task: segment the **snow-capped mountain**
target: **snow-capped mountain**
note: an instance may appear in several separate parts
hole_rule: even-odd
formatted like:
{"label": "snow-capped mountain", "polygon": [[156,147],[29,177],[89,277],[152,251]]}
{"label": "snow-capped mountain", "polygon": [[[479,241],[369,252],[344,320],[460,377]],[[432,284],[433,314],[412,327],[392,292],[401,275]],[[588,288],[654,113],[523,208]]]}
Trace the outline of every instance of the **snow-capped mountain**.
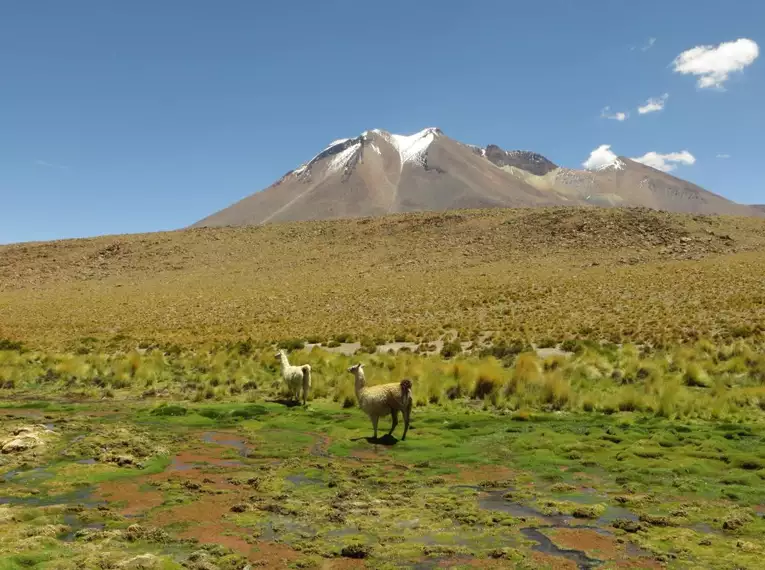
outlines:
{"label": "snow-capped mountain", "polygon": [[439,211],[464,208],[553,206],[558,205],[641,206],[663,210],[711,214],[762,215],[760,210],[735,203],[676,177],[620,156],[595,171],[561,168],[540,154],[527,151],[506,151],[494,145],[483,148],[458,142],[445,135],[437,128],[427,128],[412,135],[399,135],[380,130],[367,131],[356,137],[335,140],[315,156],[270,186],[196,223],[192,227],[260,224],[269,222],[368,216],[410,211]]}

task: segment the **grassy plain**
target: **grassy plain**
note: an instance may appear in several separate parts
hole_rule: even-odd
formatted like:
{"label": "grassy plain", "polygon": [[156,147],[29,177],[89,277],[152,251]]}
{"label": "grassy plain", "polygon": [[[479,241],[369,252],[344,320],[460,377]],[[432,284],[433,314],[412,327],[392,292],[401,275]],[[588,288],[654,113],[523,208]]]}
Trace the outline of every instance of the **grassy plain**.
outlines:
{"label": "grassy plain", "polygon": [[640,342],[677,342],[702,337],[726,339],[751,336],[765,327],[765,219],[688,216],[640,210],[591,209],[495,210],[433,214],[421,213],[369,219],[270,225],[261,227],[199,230],[0,246],[0,337],[23,341],[34,347],[76,348],[81,340],[93,339],[127,348],[140,341],[186,345],[250,339],[267,342],[298,338],[324,340],[341,335],[377,339],[434,340],[453,328],[468,340],[488,330],[507,340],[558,341],[574,337]]}
{"label": "grassy plain", "polygon": [[[765,220],[672,215],[642,210],[553,209],[415,214],[376,219],[189,231],[0,247],[0,447],[20,437],[30,445],[0,453],[0,569],[173,568],[241,570],[249,568],[759,568],[765,546]],[[356,406],[349,364],[363,360],[371,384],[412,377],[416,404],[409,438],[369,442],[370,422]],[[311,363],[314,384],[307,409],[285,402],[273,352],[276,344],[288,348],[292,363]]]}
{"label": "grassy plain", "polygon": [[756,568],[763,551],[765,487],[762,480],[764,428],[763,424],[674,420],[631,411],[612,415],[536,413],[510,416],[466,406],[427,406],[417,410],[410,439],[370,446],[368,422],[356,408],[344,410],[323,400],[306,409],[273,403],[162,404],[123,402],[4,404],[4,429],[43,421],[56,433],[21,464],[7,464],[0,509],[0,568],[243,568],[247,565],[270,568],[470,568]]}

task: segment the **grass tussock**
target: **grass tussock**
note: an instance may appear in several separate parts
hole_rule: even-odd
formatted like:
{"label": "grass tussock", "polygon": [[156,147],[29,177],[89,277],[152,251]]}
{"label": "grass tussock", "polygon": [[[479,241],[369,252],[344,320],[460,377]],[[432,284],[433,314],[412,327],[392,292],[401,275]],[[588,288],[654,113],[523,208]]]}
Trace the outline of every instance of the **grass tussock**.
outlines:
{"label": "grass tussock", "polygon": [[[291,363],[312,365],[311,400],[329,399],[349,408],[355,405],[354,382],[347,369],[354,361],[364,362],[369,384],[396,382],[411,377],[416,406],[445,406],[473,401],[498,410],[580,411],[605,414],[643,412],[666,418],[727,419],[765,411],[765,381],[761,373],[765,365],[765,344],[738,340],[730,344],[700,343],[659,349],[594,343],[569,355],[540,356],[533,351],[523,352],[514,357],[512,363],[477,350],[446,359],[437,353],[360,353],[350,356],[318,347],[290,352]],[[198,402],[231,400],[246,401],[281,398],[286,395],[272,347],[253,348],[244,355],[236,344],[199,350],[153,349],[112,352],[70,353],[0,350],[0,395],[36,394],[41,397],[56,394],[88,398],[119,398],[127,395],[180,398]]]}

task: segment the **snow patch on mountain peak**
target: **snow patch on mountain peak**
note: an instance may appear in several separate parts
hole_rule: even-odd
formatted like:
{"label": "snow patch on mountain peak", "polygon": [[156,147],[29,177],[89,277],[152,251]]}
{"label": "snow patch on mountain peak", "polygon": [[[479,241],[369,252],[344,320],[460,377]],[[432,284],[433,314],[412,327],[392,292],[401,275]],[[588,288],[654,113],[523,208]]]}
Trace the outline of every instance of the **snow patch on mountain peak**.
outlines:
{"label": "snow patch on mountain peak", "polygon": [[600,166],[596,169],[597,171],[618,170],[623,170],[625,167],[625,163],[617,157],[612,162]]}
{"label": "snow patch on mountain peak", "polygon": [[361,147],[361,142],[348,146],[348,147],[339,153],[333,156],[331,161],[328,166],[328,172],[335,172],[344,168],[353,156]]}
{"label": "snow patch on mountain peak", "polygon": [[[407,161],[423,166],[425,162],[425,155],[429,146],[441,133],[440,129],[431,127],[409,136],[392,134],[378,129],[365,131],[358,137],[354,139],[346,138],[336,139],[310,160],[291,172],[292,175],[299,176],[311,170],[314,164],[326,158],[330,160],[327,167],[330,173],[344,168],[365,143],[369,143],[376,135],[391,144],[399,152],[401,169]],[[372,142],[372,150],[378,154],[382,154],[380,147]]]}
{"label": "snow patch on mountain peak", "polygon": [[346,138],[342,138],[333,141],[327,146],[325,150],[333,147],[340,144],[347,142],[352,139]]}
{"label": "snow patch on mountain peak", "polygon": [[394,134],[390,135],[390,141],[399,152],[401,167],[408,162],[412,162],[420,165],[424,165],[424,158],[428,148],[440,133],[439,128],[427,128],[419,132],[409,136],[397,135]]}

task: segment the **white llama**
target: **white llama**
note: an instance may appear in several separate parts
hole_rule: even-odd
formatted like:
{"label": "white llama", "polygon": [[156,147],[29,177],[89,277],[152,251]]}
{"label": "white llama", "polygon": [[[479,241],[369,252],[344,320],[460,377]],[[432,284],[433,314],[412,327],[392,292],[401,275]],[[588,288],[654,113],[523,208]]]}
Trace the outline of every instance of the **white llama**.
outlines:
{"label": "white llama", "polygon": [[281,349],[276,354],[276,358],[280,361],[282,378],[289,390],[291,396],[295,401],[299,400],[299,393],[302,386],[302,402],[305,407],[308,393],[311,383],[311,366],[307,364],[296,366],[289,363],[286,352]]}

